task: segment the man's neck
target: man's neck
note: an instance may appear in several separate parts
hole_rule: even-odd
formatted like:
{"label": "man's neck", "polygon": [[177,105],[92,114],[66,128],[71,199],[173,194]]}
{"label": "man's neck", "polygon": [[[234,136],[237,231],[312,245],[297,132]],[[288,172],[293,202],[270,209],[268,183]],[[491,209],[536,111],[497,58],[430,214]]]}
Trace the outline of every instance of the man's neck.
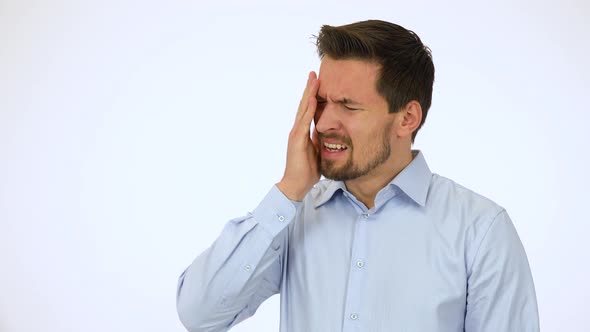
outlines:
{"label": "man's neck", "polygon": [[387,161],[373,170],[368,174],[352,180],[345,181],[346,188],[351,193],[369,209],[373,208],[375,199],[378,192],[389,183],[414,159],[411,151],[407,151],[401,155],[397,155],[395,159]]}

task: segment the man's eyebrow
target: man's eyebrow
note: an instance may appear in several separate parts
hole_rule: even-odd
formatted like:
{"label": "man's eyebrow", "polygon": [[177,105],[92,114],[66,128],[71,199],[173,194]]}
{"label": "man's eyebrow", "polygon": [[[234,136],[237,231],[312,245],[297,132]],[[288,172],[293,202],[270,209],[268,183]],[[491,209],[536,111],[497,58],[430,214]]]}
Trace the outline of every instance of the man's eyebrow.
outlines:
{"label": "man's eyebrow", "polygon": [[361,105],[361,103],[345,97],[341,99],[343,100],[336,101],[336,102],[344,104],[348,104]]}
{"label": "man's eyebrow", "polygon": [[[338,100],[334,100],[332,101],[339,104],[358,105],[362,105],[362,103],[356,101],[346,97],[343,98]],[[319,102],[326,102],[326,99],[318,95],[316,95],[316,100]]]}

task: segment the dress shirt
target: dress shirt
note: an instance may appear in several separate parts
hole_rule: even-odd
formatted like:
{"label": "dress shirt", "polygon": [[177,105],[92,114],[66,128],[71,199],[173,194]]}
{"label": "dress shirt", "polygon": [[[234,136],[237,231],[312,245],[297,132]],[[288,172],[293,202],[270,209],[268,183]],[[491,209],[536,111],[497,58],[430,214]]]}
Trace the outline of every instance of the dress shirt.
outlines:
{"label": "dress shirt", "polygon": [[177,291],[177,308],[181,321],[189,331],[225,331],[254,314],[261,303],[274,294],[280,293],[280,332],[378,331],[421,332],[530,332],[539,331],[538,312],[533,281],[524,248],[505,209],[492,201],[430,170],[421,151],[412,149],[413,160],[386,186],[377,193],[373,207],[369,209],[349,192],[343,182],[321,179],[300,203],[291,201],[274,186],[250,214],[228,221],[218,239],[180,275]]}

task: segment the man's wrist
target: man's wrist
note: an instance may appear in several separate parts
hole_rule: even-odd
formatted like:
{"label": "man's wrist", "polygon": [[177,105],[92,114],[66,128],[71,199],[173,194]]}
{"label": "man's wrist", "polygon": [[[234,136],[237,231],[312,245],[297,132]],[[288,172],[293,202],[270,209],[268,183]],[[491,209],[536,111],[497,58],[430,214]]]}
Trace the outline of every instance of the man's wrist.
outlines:
{"label": "man's wrist", "polygon": [[276,185],[279,190],[290,200],[292,201],[301,202],[306,194],[298,190],[294,190],[293,187],[283,181],[279,181]]}

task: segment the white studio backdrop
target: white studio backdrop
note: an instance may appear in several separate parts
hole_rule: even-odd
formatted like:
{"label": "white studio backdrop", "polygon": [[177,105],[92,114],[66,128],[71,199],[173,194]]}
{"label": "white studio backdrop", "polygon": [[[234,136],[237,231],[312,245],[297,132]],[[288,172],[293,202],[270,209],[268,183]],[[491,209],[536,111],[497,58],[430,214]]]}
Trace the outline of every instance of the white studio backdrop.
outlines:
{"label": "white studio backdrop", "polygon": [[[414,147],[423,150],[432,170],[496,201],[508,210],[525,246],[535,280],[543,331],[587,331],[590,266],[588,202],[589,98],[590,6],[587,1],[509,1],[497,3],[396,1],[264,3],[227,2],[214,5],[190,1],[0,1],[0,332],[184,331],[175,311],[176,279],[188,264],[214,241],[226,221],[253,209],[283,173],[287,138],[308,71],[320,68],[312,38],[323,24],[339,25],[372,18],[395,22],[415,31],[432,50],[437,73],[432,107]],[[234,331],[277,331],[279,319],[279,296],[274,296],[262,305],[255,316],[236,327]]]}

